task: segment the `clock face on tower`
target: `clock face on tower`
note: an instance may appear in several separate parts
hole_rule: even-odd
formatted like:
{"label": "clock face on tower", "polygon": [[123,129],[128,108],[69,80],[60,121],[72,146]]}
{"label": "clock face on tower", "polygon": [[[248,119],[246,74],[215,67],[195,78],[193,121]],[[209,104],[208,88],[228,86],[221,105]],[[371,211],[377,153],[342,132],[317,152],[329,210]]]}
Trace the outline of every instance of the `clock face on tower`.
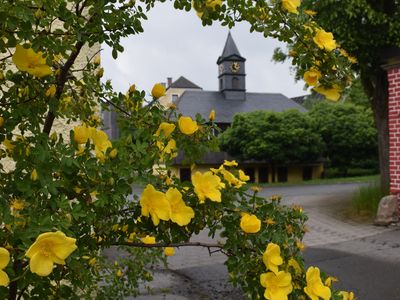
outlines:
{"label": "clock face on tower", "polygon": [[240,65],[239,62],[232,62],[230,66],[230,68],[233,73],[237,73],[240,69]]}

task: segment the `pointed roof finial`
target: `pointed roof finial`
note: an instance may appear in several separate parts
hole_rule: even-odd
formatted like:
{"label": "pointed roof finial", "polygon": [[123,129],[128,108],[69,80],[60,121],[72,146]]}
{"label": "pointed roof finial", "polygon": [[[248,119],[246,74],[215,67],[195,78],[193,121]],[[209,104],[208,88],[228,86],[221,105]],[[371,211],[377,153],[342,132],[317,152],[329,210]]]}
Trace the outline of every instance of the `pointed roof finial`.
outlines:
{"label": "pointed roof finial", "polygon": [[229,30],[226,42],[222,53],[220,57],[218,58],[217,63],[218,64],[223,60],[230,57],[235,56],[240,59],[244,61],[245,59],[241,56],[239,51],[233,39],[230,31]]}

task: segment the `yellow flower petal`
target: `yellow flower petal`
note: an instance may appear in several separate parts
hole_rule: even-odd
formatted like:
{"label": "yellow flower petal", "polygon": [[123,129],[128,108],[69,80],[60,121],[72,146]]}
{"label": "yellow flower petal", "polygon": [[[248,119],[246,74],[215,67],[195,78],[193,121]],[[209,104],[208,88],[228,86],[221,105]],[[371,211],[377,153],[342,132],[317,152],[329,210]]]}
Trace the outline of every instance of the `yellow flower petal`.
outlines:
{"label": "yellow flower petal", "polygon": [[8,285],[10,281],[8,275],[5,271],[1,270],[0,271],[0,286],[4,286],[4,287],[8,286]]}
{"label": "yellow flower petal", "polygon": [[141,211],[142,216],[148,217],[149,213],[155,226],[159,224],[160,219],[166,221],[170,219],[171,212],[171,208],[169,203],[166,198],[165,194],[156,190],[151,184],[148,184],[144,190],[140,199]]}
{"label": "yellow flower petal", "polygon": [[283,260],[281,256],[280,255],[280,246],[271,242],[267,246],[266,250],[263,255],[263,261],[268,270],[270,270],[277,275],[278,271],[278,266],[282,265],[283,264]]}
{"label": "yellow flower petal", "polygon": [[0,269],[4,269],[8,264],[10,260],[10,254],[8,250],[6,248],[0,247]]}
{"label": "yellow flower petal", "polygon": [[54,265],[52,260],[49,256],[45,255],[40,252],[37,252],[31,257],[30,262],[30,268],[31,272],[36,274],[40,276],[47,276],[51,273],[53,269],[53,265]]}
{"label": "yellow flower petal", "polygon": [[175,188],[169,188],[167,192],[166,193],[166,197],[169,202],[171,209],[171,220],[176,223],[180,226],[184,226],[190,223],[191,219],[194,218],[194,213],[193,209],[185,204],[182,198],[182,194]]}

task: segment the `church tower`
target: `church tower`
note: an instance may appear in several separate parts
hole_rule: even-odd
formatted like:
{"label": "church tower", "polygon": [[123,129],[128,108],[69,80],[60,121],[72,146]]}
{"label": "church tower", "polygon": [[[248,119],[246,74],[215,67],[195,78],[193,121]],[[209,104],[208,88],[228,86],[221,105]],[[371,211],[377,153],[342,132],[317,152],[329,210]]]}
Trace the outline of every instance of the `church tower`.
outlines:
{"label": "church tower", "polygon": [[246,59],[241,56],[229,31],[222,55],[218,58],[217,62],[219,73],[218,80],[219,78],[219,91],[224,95],[225,99],[230,100],[245,100],[246,96],[245,75],[245,63]]}

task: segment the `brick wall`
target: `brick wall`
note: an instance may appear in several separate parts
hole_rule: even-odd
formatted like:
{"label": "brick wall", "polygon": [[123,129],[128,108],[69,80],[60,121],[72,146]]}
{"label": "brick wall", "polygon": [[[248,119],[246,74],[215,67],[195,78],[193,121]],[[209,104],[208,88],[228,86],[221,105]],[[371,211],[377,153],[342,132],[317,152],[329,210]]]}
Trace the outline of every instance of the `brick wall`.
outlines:
{"label": "brick wall", "polygon": [[396,65],[391,67],[387,69],[389,88],[389,122],[389,139],[390,147],[389,151],[390,169],[390,190],[391,194],[400,194],[400,65]]}

